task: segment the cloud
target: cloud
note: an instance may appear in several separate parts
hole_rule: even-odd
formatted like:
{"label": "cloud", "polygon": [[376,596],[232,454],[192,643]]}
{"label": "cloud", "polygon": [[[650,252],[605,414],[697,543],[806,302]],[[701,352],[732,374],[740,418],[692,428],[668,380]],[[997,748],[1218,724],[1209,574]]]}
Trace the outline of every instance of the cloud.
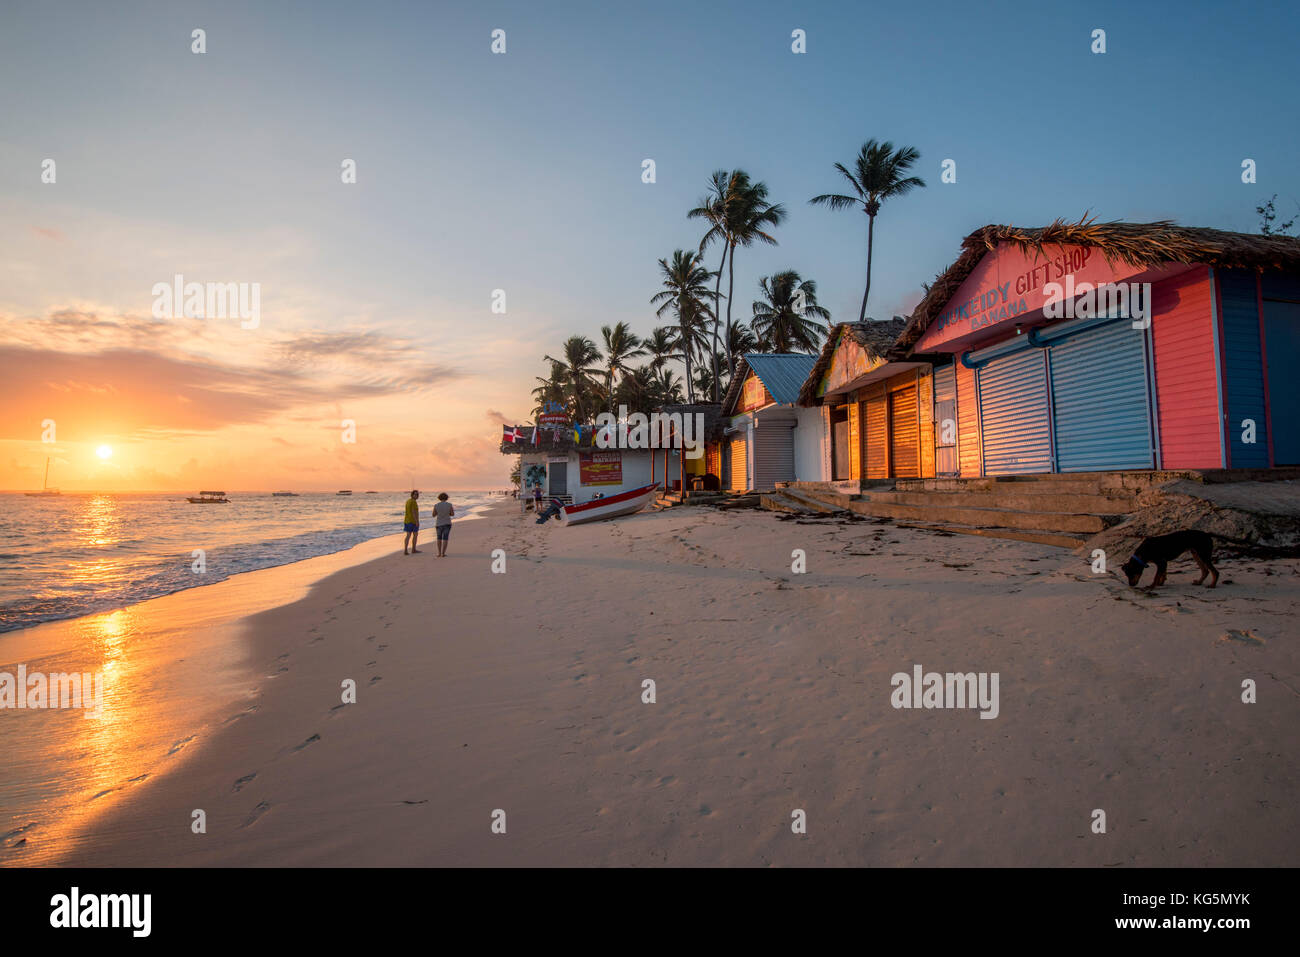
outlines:
{"label": "cloud", "polygon": [[64,242],[66,237],[62,232],[56,228],[50,228],[40,227],[33,224],[29,226],[33,233],[39,236],[50,239],[57,242]]}

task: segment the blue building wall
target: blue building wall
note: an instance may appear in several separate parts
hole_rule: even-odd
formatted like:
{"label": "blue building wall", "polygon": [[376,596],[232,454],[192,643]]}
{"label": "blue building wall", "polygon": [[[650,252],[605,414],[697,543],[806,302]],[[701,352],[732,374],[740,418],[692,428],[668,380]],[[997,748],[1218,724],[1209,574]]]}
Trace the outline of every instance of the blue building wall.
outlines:
{"label": "blue building wall", "polygon": [[[1258,299],[1257,276],[1253,270],[1216,270],[1221,292],[1226,410],[1226,432],[1230,453],[1230,466],[1234,468],[1266,468],[1270,465]],[[1245,420],[1254,421],[1254,443],[1244,442]]]}

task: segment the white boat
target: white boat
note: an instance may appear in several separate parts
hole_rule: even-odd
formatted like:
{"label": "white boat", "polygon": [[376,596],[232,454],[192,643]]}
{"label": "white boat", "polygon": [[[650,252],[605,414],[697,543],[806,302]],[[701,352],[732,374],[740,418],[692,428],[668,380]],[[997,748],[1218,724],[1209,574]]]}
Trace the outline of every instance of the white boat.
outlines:
{"label": "white boat", "polygon": [[638,512],[653,500],[657,492],[658,482],[608,497],[590,500],[581,504],[563,506],[559,517],[564,525],[572,525],[624,516]]}
{"label": "white boat", "polygon": [[53,497],[61,494],[59,489],[48,487],[48,476],[50,459],[47,456],[45,467],[45,475],[43,489],[38,492],[28,492],[24,494],[28,497]]}

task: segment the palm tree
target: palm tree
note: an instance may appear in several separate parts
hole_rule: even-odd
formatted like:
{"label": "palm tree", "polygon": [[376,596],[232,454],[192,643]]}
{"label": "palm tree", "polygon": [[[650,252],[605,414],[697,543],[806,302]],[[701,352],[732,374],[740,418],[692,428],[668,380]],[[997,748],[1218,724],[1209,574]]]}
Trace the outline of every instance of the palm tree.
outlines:
{"label": "palm tree", "polygon": [[[760,343],[777,353],[816,352],[829,329],[830,312],[818,304],[816,296],[816,283],[812,280],[803,280],[795,270],[787,270],[761,279],[759,284],[763,298],[752,303],[753,317],[751,325]],[[818,319],[824,320],[827,324],[819,323]]]}
{"label": "palm tree", "polygon": [[764,351],[759,342],[749,327],[742,323],[738,323],[732,328],[728,337],[728,352],[733,355],[740,356],[745,354]]}
{"label": "palm tree", "polygon": [[536,403],[533,412],[534,418],[542,412],[548,403],[556,403],[564,406],[567,402],[564,382],[565,368],[562,363],[552,361],[550,377],[535,377],[539,384],[531,391]]}
{"label": "palm tree", "polygon": [[683,402],[681,382],[668,367],[664,367],[655,376],[655,388],[654,397],[656,405],[673,404],[679,404]]}
{"label": "palm tree", "polygon": [[564,343],[562,360],[545,355],[545,360],[560,367],[560,380],[564,385],[565,396],[570,400],[575,422],[584,422],[590,405],[594,405],[592,394],[596,386],[597,378],[603,370],[594,366],[602,358],[594,343],[584,336],[576,335],[568,338]]}
{"label": "palm tree", "polygon": [[854,173],[838,162],[834,166],[852,185],[855,195],[823,194],[812,198],[809,202],[815,205],[827,205],[833,210],[847,209],[860,205],[869,218],[866,285],[858,322],[863,322],[870,288],[874,221],[884,200],[905,194],[915,188],[927,185],[917,176],[903,176],[919,158],[919,151],[912,147],[902,147],[896,150],[890,142],[879,143],[873,138],[864,144],[856,161]]}
{"label": "palm tree", "polygon": [[[757,241],[776,246],[776,241],[766,230],[781,224],[786,214],[781,204],[772,204],[767,201],[768,190],[765,184],[751,182],[747,173],[739,170],[733,172],[729,186],[729,195],[725,207],[726,233],[729,250],[728,273],[729,283],[726,326],[729,339],[732,326],[732,301],[734,294],[734,266],[737,246],[749,246]],[[729,371],[734,375],[735,353],[729,353]]]}
{"label": "palm tree", "polygon": [[662,316],[671,310],[676,319],[673,341],[676,350],[685,361],[687,389],[690,394],[690,401],[694,402],[691,370],[693,357],[702,350],[707,323],[714,315],[707,301],[710,296],[706,283],[713,274],[704,266],[698,253],[678,249],[674,251],[671,261],[660,258],[659,263],[663,277],[663,289],[651,298],[651,304],[660,303],[655,315]]}
{"label": "palm tree", "polygon": [[699,395],[709,395],[715,392],[716,380],[712,370],[707,364],[702,364],[694,370],[694,384],[695,392]]}
{"label": "palm tree", "polygon": [[627,371],[629,359],[644,355],[645,351],[639,338],[631,333],[630,327],[624,320],[612,327],[604,325],[601,329],[605,349],[604,358],[606,377],[605,393],[607,397],[612,397],[615,379]]}
{"label": "palm tree", "polygon": [[717,387],[719,364],[719,322],[715,311],[720,303],[720,282],[729,249],[729,238],[726,213],[728,201],[732,194],[733,174],[719,168],[710,176],[709,191],[697,207],[688,212],[688,218],[702,218],[710,225],[699,245],[699,251],[702,256],[708,246],[716,240],[721,240],[722,256],[718,269],[715,273],[715,286],[714,295],[715,317],[712,326],[712,342],[711,349],[713,388],[712,400],[719,402]]}
{"label": "palm tree", "polygon": [[653,329],[650,336],[642,341],[642,345],[649,358],[649,367],[656,372],[668,361],[682,358],[674,350],[674,331],[672,327],[662,326]]}
{"label": "palm tree", "polygon": [[648,365],[627,370],[616,388],[615,397],[617,405],[626,406],[629,413],[649,413],[654,407],[658,391],[658,382],[656,378],[656,369]]}

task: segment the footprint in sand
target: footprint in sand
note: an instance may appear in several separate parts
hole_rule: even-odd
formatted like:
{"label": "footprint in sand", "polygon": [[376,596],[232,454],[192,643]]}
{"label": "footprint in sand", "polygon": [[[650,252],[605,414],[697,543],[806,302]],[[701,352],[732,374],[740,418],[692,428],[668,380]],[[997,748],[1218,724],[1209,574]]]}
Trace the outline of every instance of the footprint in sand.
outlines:
{"label": "footprint in sand", "polygon": [[1218,640],[1219,642],[1234,641],[1254,646],[1262,646],[1265,642],[1260,638],[1254,635],[1251,631],[1231,629]]}
{"label": "footprint in sand", "polygon": [[248,783],[258,776],[255,771],[236,780],[232,788],[232,792],[238,792]]}
{"label": "footprint in sand", "polygon": [[231,716],[224,721],[223,724],[228,724],[248,715],[258,710],[258,705],[253,705],[244,711]]}
{"label": "footprint in sand", "polygon": [[291,749],[291,753],[294,753],[302,751],[310,745],[320,740],[321,738],[319,734],[314,734],[300,744]]}
{"label": "footprint in sand", "polygon": [[377,675],[372,677],[368,684],[372,685],[381,680],[382,680],[382,676]]}
{"label": "footprint in sand", "polygon": [[253,810],[250,815],[241,826],[241,828],[246,828],[252,825],[263,815],[270,810],[271,805],[264,801],[258,804]]}
{"label": "footprint in sand", "polygon": [[194,740],[195,736],[191,735],[174,743],[167,753],[167,757],[173,755],[181,750],[190,742]]}

